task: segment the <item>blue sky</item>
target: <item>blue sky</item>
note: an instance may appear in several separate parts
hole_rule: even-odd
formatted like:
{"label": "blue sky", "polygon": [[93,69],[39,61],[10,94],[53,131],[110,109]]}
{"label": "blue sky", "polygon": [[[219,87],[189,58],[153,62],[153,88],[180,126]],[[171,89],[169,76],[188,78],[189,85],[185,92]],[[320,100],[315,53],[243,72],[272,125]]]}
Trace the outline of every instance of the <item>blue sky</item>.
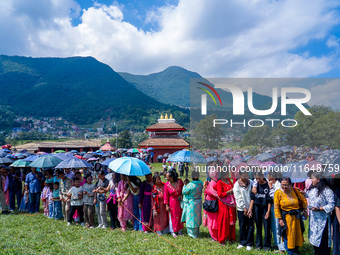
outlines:
{"label": "blue sky", "polygon": [[[1,0],[0,5],[0,54],[39,57],[93,56],[100,61],[109,65],[116,71],[144,74],[161,71],[169,66],[176,65],[198,73],[205,77],[284,78],[298,78],[317,77],[340,78],[339,60],[340,46],[340,0],[260,0],[152,0],[148,1],[126,0],[117,1],[101,0]],[[331,88],[335,99],[340,97],[339,86],[327,84],[327,88],[320,85],[313,99],[316,104],[325,102],[326,94]],[[340,109],[340,100],[334,99],[327,103]]]}

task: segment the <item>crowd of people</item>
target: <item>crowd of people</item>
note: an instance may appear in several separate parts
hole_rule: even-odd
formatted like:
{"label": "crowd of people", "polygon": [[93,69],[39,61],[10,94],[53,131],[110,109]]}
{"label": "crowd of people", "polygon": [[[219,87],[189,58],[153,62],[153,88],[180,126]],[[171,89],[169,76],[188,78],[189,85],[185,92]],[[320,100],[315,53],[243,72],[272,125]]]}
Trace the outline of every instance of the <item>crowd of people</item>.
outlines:
{"label": "crowd of people", "polygon": [[[24,175],[12,167],[0,166],[0,199],[3,215],[17,209],[22,212],[36,213],[40,212],[40,199],[43,205],[43,215],[50,219],[64,219],[69,227],[73,222],[86,228],[119,228],[123,231],[127,231],[129,225],[136,231],[147,233],[155,232],[159,235],[170,234],[175,238],[183,233],[184,223],[188,235],[196,239],[200,234],[200,228],[202,224],[208,228],[211,238],[222,245],[238,242],[237,249],[253,250],[253,248],[276,251],[283,254],[300,254],[299,248],[304,244],[304,222],[309,216],[309,225],[308,234],[309,242],[314,248],[315,254],[331,254],[331,247],[333,243],[333,254],[340,254],[340,187],[339,178],[325,179],[319,172],[311,172],[302,189],[294,186],[290,178],[282,177],[278,172],[269,172],[265,178],[263,172],[257,171],[251,178],[247,171],[240,170],[237,179],[230,176],[228,172],[209,171],[207,181],[200,181],[200,172],[192,171],[191,182],[188,178],[189,166],[183,163],[167,165],[164,161],[163,172],[146,175],[143,181],[137,177],[111,173],[110,180],[104,170],[97,171],[88,169],[76,170],[69,169],[59,170],[49,169],[42,171],[32,168]],[[239,241],[236,240],[236,228],[237,220],[239,225]],[[110,227],[107,218],[107,211],[109,212]],[[184,181],[180,178],[186,173]],[[97,213],[97,226],[95,219]]]}

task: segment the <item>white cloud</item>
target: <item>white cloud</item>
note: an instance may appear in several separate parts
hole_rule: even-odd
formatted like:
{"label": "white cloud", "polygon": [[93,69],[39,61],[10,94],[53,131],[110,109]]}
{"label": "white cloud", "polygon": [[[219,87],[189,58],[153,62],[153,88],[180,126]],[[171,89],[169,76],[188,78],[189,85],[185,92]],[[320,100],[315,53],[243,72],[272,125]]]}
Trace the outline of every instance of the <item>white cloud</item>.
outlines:
{"label": "white cloud", "polygon": [[340,83],[340,79],[330,79],[329,81],[323,84],[315,86],[310,89],[312,96],[310,103],[310,105],[322,105],[329,106],[335,109],[340,109],[340,104],[339,100],[340,96],[340,89],[339,91]]}
{"label": "white cloud", "polygon": [[[123,7],[116,3],[109,6],[98,4],[83,11],[80,24],[72,27],[71,18],[80,14],[79,4],[71,0],[39,0],[39,4],[32,5],[31,1],[5,0],[0,5],[0,27],[1,31],[0,40],[6,42],[1,44],[1,53],[8,54],[39,56],[60,56],[64,57],[77,55],[84,56],[90,55],[111,66],[114,70],[135,73],[147,73],[159,71],[171,65],[178,65],[210,77],[308,77],[331,71],[334,59],[333,55],[318,57],[310,56],[308,51],[300,55],[292,53],[295,48],[306,45],[312,39],[328,39],[330,29],[339,24],[339,18],[333,9],[340,3],[336,1],[316,0],[311,4],[309,0],[263,1],[236,0],[232,1],[208,0],[180,0],[177,6],[167,5],[152,11],[146,22],[158,22],[159,31],[146,32],[125,21],[123,14]],[[327,43],[328,47],[334,47],[334,41],[330,38]]]}

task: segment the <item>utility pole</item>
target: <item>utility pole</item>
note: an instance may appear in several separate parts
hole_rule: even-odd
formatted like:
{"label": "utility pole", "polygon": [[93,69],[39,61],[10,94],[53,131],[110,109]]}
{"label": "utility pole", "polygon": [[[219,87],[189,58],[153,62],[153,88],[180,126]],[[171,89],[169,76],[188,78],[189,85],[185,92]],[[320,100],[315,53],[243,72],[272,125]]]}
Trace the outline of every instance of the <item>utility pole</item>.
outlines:
{"label": "utility pole", "polygon": [[118,139],[117,126],[118,126],[116,122],[114,124],[116,127],[116,149],[118,149]]}

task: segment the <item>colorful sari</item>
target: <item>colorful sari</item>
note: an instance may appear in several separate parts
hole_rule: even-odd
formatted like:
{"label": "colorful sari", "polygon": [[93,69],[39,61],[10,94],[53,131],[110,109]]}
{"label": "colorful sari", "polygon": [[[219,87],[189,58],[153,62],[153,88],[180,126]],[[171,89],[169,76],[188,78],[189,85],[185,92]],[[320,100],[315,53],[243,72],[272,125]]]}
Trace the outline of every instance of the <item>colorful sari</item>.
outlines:
{"label": "colorful sari", "polygon": [[[120,205],[119,204],[118,211],[118,218],[120,222],[122,229],[125,230],[126,228],[126,221],[128,220],[132,220],[133,218],[132,214],[130,213],[133,213],[133,196],[130,192],[130,194],[126,200],[123,203],[124,206]],[[122,180],[118,183],[117,194],[118,198],[123,199],[127,193],[128,191],[128,187],[127,183]]]}
{"label": "colorful sari", "polygon": [[[212,239],[216,241],[218,241],[218,211],[216,212],[209,212],[205,211],[205,213],[207,216],[207,223],[208,229]],[[213,179],[212,179],[205,190],[205,199],[208,200],[217,200],[217,182]]]}
{"label": "colorful sari", "polygon": [[180,198],[182,194],[183,182],[181,179],[178,179],[176,186],[177,187],[173,187],[168,181],[165,185],[164,196],[164,204],[169,205],[170,211],[170,224],[168,225],[172,226],[173,233],[175,233],[183,229],[183,225],[181,222],[182,210],[180,206]]}
{"label": "colorful sari", "polygon": [[164,231],[169,225],[169,216],[166,210],[166,207],[164,203],[164,192],[165,186],[164,182],[161,188],[160,188],[155,185],[154,186],[152,190],[152,209],[157,212],[157,215],[153,217],[154,231],[159,232]]}
{"label": "colorful sari", "polygon": [[151,221],[152,217],[151,212],[152,212],[151,208],[152,206],[151,202],[152,192],[151,193],[153,186],[145,181],[144,180],[141,184],[140,188],[139,199],[139,204],[143,205],[142,206],[141,215],[141,220],[143,224],[143,226],[142,226],[144,231],[149,231],[149,230],[146,226],[150,227],[151,225]]}
{"label": "colorful sari", "polygon": [[181,222],[186,224],[187,231],[189,236],[196,238],[199,234],[199,228],[202,223],[202,198],[203,182],[200,180],[195,180],[184,186],[182,191],[184,204],[182,218]]}
{"label": "colorful sari", "polygon": [[219,199],[218,203],[219,207],[218,220],[218,239],[219,243],[224,244],[227,239],[232,242],[236,240],[236,233],[235,226],[237,217],[236,214],[236,208],[234,204],[235,200],[232,194],[228,195],[227,192],[233,188],[233,185],[230,179],[228,177],[228,183],[223,182],[225,181],[219,180],[217,182],[217,192]]}

